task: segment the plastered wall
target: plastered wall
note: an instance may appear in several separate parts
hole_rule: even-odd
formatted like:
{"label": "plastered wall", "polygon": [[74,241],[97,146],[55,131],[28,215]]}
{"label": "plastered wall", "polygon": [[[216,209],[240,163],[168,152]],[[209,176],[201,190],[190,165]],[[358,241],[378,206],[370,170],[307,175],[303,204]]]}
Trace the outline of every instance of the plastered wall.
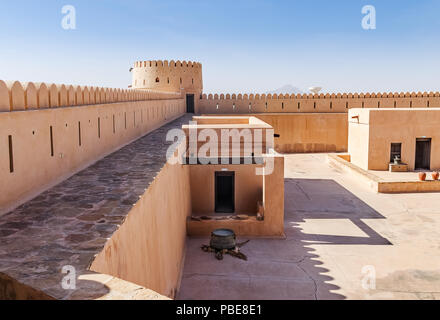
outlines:
{"label": "plastered wall", "polygon": [[6,212],[37,195],[46,189],[64,180],[71,175],[135,139],[157,128],[183,114],[186,110],[184,99],[179,98],[171,99],[159,99],[64,107],[31,109],[23,107],[22,111],[16,111],[17,104],[22,91],[13,89],[8,91],[12,96],[13,111],[0,112],[0,215]]}
{"label": "plastered wall", "polygon": [[350,136],[349,151],[352,163],[366,170],[389,170],[391,143],[402,143],[402,162],[408,164],[409,170],[414,170],[415,164],[416,138],[431,138],[431,170],[440,170],[440,144],[437,143],[440,138],[438,126],[440,119],[440,110],[426,109],[413,110],[409,109],[389,110],[368,110],[352,109],[349,117],[350,125]]}
{"label": "plastered wall", "polygon": [[226,168],[230,171],[235,173],[235,210],[237,214],[243,214],[256,215],[257,211],[257,201],[263,201],[263,176],[256,174],[257,165],[190,165],[190,173],[192,196],[192,206],[194,215],[211,215],[215,213],[215,172],[219,172]]}
{"label": "plastered wall", "polygon": [[302,153],[325,152],[347,152],[348,129],[347,113],[298,113],[296,114],[255,114],[256,117],[271,125],[274,129],[275,134],[279,135],[274,140],[276,151],[282,153]]}
{"label": "plastered wall", "polygon": [[104,249],[96,258],[92,265],[91,270],[102,273],[109,274],[140,285],[173,299],[178,288],[184,261],[186,233],[186,218],[191,215],[190,167],[186,166],[166,164],[154,181],[128,215],[124,223],[106,244]]}
{"label": "plastered wall", "polygon": [[203,90],[202,65],[196,62],[178,61],[168,61],[139,61],[134,64],[134,68],[132,70],[132,87],[139,89],[148,89],[159,90],[165,92],[180,92],[183,88],[185,92],[197,94],[196,101],[199,97]]}
{"label": "plastered wall", "polygon": [[365,93],[323,94],[284,95],[246,94],[203,94],[198,105],[198,113],[213,114],[232,114],[261,113],[334,113],[346,112],[352,108],[424,108],[428,107],[433,108],[440,108],[440,92],[408,93],[401,93]]}

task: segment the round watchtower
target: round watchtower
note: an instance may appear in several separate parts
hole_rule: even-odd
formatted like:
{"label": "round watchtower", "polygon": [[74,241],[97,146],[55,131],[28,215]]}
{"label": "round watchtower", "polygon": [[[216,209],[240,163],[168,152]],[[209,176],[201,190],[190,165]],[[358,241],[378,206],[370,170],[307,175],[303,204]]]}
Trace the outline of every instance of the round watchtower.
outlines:
{"label": "round watchtower", "polygon": [[182,89],[187,93],[191,93],[199,95],[202,94],[203,89],[202,70],[202,65],[196,62],[176,61],[136,61],[132,73],[132,89],[145,89],[169,92],[181,92]]}

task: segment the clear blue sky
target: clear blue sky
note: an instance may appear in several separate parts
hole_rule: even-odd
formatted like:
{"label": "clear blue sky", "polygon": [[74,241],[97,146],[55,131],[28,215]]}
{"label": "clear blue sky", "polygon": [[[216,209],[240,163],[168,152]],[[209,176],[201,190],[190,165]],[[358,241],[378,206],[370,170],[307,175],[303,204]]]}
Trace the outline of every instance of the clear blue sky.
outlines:
{"label": "clear blue sky", "polygon": [[[300,0],[220,0],[156,0],[152,1],[124,0],[28,0],[0,1],[0,79],[28,81],[50,81],[60,83],[97,85],[126,88],[130,81],[129,68],[135,60],[167,59],[200,61],[204,66],[205,92],[263,92],[289,84],[305,89],[313,85],[323,86],[327,92],[358,91],[429,91],[440,90],[440,0]],[[377,9],[377,30],[368,31],[361,29],[362,6],[372,4]],[[61,29],[62,9],[65,4],[75,5],[77,13],[77,30],[69,31]]]}

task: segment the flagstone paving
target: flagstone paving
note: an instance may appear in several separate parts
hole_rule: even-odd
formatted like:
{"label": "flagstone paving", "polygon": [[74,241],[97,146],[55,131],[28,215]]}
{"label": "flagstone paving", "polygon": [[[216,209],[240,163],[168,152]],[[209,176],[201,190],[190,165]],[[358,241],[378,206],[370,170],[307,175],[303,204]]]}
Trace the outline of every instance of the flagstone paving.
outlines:
{"label": "flagstone paving", "polygon": [[153,181],[166,162],[166,152],[171,143],[166,141],[166,133],[173,128],[179,128],[190,120],[191,116],[187,115],[160,128],[122,148],[16,209],[1,217],[0,224],[0,273],[39,290],[52,297],[59,299],[67,299],[73,292],[62,289],[60,284],[65,274],[61,273],[63,266],[69,265],[75,267],[77,275],[86,274],[87,270],[94,258],[103,248],[106,242],[124,221],[129,211]]}

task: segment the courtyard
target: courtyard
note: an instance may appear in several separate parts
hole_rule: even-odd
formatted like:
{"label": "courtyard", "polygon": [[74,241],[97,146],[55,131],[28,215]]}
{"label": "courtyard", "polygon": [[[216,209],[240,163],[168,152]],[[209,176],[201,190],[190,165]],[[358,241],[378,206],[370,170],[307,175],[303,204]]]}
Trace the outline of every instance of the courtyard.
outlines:
{"label": "courtyard", "polygon": [[[439,208],[440,193],[398,194],[377,194],[355,177],[329,165],[326,161],[326,154],[294,154],[285,156],[285,240],[253,239],[241,250],[249,257],[247,262],[227,256],[223,261],[217,261],[214,257],[201,251],[200,246],[209,243],[209,238],[189,238],[181,286],[178,299],[230,299],[234,300],[273,299],[440,299],[440,212]],[[240,237],[239,241],[249,239]]]}

